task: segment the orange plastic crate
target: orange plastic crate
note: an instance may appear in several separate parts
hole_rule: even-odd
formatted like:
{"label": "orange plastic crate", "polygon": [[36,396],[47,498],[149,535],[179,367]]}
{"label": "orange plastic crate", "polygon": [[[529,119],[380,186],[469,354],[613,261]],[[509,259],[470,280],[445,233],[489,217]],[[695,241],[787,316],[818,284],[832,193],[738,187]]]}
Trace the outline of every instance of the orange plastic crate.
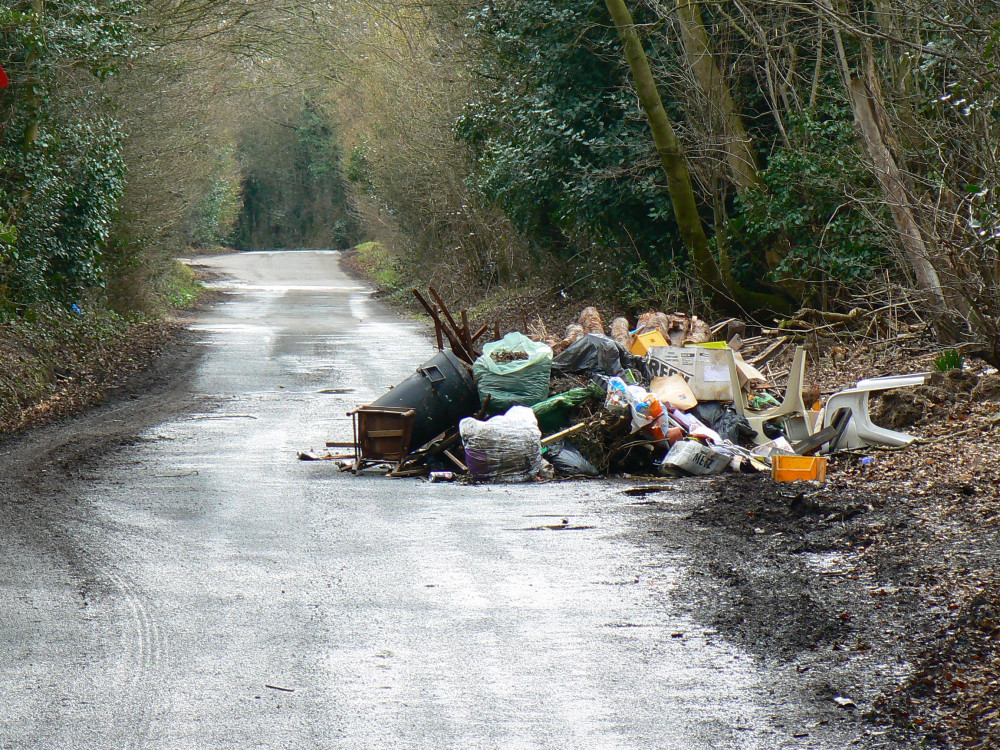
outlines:
{"label": "orange plastic crate", "polygon": [[662,335],[659,330],[655,330],[642,333],[634,337],[630,350],[631,353],[640,356],[645,356],[648,352],[650,348],[658,346],[668,346],[669,342]]}
{"label": "orange plastic crate", "polygon": [[788,482],[800,480],[817,480],[825,483],[827,467],[827,457],[817,457],[790,455],[774,455],[772,459],[772,478],[776,481]]}

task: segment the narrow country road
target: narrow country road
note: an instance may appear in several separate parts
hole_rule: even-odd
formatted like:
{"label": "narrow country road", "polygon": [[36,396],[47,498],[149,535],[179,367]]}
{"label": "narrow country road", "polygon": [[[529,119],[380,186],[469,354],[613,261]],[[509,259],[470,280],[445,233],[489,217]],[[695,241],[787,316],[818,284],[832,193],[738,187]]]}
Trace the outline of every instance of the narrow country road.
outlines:
{"label": "narrow country road", "polygon": [[[347,409],[374,399],[433,353],[419,325],[399,319],[339,270],[336,253],[276,251],[200,259],[223,279],[224,300],[198,316],[201,356],[185,381],[3,447],[0,494],[0,749],[5,750],[280,748],[723,748],[826,747],[792,737],[788,716],[799,709],[769,704],[767,668],[672,607],[691,535],[672,522],[669,497],[652,510],[611,481],[520,486],[463,486],[340,474],[332,462],[299,463],[297,452],[351,437]],[[638,545],[628,533],[640,513],[666,519],[654,545]],[[539,529],[563,517],[581,530]]]}

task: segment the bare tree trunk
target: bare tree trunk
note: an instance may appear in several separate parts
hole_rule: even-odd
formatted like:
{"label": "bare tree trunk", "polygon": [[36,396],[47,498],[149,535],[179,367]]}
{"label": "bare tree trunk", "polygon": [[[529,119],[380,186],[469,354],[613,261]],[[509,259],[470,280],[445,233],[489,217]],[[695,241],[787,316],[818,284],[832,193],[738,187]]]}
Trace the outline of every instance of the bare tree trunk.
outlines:
{"label": "bare tree trunk", "polygon": [[920,287],[931,292],[938,301],[945,302],[938,273],[930,260],[927,246],[912,210],[913,201],[908,192],[900,170],[886,143],[878,115],[879,108],[871,87],[865,78],[854,78],[848,83],[852,107],[866,148],[873,163],[876,176],[887,199],[889,208],[899,233],[905,257]]}
{"label": "bare tree trunk", "polygon": [[[861,132],[862,140],[872,162],[876,178],[888,202],[903,250],[903,256],[915,278],[919,288],[930,293],[939,305],[944,305],[946,301],[938,273],[931,261],[927,244],[914,213],[915,202],[909,193],[901,171],[888,144],[892,138],[891,128],[886,121],[885,109],[869,42],[864,44],[866,58],[858,65],[859,73],[853,74],[840,31],[835,26],[834,37],[855,120]],[[846,18],[848,12],[843,0],[839,0],[838,12]]]}
{"label": "bare tree trunk", "polygon": [[606,5],[625,47],[625,54],[638,91],[640,102],[646,114],[665,176],[674,213],[682,238],[691,255],[698,280],[706,287],[723,294],[727,308],[742,312],[765,309],[786,310],[791,306],[782,296],[753,292],[742,288],[728,274],[724,275],[710,249],[698,210],[686,155],[662,104],[650,66],[635,28],[634,21],[623,0],[606,0]]}
{"label": "bare tree trunk", "polygon": [[693,185],[683,148],[662,105],[651,69],[634,26],[634,22],[623,0],[606,0],[606,4],[625,47],[625,53],[638,91],[640,102],[646,114],[660,161],[668,183],[668,189],[674,212],[683,240],[691,253],[697,275],[711,286],[722,287],[721,273],[710,251],[695,199]]}
{"label": "bare tree trunk", "polygon": [[699,89],[714,110],[710,115],[720,118],[728,168],[735,185],[740,190],[751,188],[762,190],[763,184],[759,175],[759,166],[753,147],[733,100],[728,84],[721,74],[710,47],[698,0],[677,0],[677,13],[681,30],[681,39],[685,57],[693,73]]}

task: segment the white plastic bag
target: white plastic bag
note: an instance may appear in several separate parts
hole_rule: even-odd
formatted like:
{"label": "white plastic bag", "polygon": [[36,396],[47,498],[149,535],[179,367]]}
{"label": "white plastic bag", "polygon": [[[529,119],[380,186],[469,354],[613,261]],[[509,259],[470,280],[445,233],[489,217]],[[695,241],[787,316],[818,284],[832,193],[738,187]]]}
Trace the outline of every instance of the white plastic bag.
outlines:
{"label": "white plastic bag", "polygon": [[465,450],[467,465],[475,481],[504,482],[526,482],[535,479],[542,465],[541,448],[541,435],[536,416],[530,407],[513,406],[506,413],[482,422],[471,417],[460,420],[459,428]]}
{"label": "white plastic bag", "polygon": [[661,440],[666,435],[669,425],[666,413],[656,396],[641,386],[632,384],[626,384],[621,378],[613,377],[608,380],[608,386],[605,407],[610,408],[620,407],[627,404],[631,410],[633,434],[644,428],[651,427]]}
{"label": "white plastic bag", "polygon": [[694,440],[682,440],[674,444],[661,463],[660,473],[668,476],[687,475],[699,475],[718,474],[725,470],[733,458],[732,453],[723,447],[704,445]]}

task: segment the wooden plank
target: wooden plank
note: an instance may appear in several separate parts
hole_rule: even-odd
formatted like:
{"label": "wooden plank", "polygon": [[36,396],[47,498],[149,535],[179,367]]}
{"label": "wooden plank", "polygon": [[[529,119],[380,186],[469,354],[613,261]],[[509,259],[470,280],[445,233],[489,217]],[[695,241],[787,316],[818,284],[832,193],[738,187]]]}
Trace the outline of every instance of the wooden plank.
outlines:
{"label": "wooden plank", "polygon": [[484,399],[482,400],[480,410],[475,416],[476,419],[481,421],[484,417],[487,412],[492,396],[492,394],[487,393]]}
{"label": "wooden plank", "polygon": [[451,326],[457,337],[461,340],[462,338],[462,329],[455,321],[443,300],[434,287],[429,287],[429,291],[438,304],[446,319]]}
{"label": "wooden plank", "polygon": [[840,407],[831,425],[815,433],[808,438],[798,442],[792,446],[795,453],[799,455],[810,455],[827,443],[830,443],[830,453],[835,452],[843,434],[852,415],[852,409],[848,407]]}
{"label": "wooden plank", "polygon": [[469,350],[472,351],[474,347],[474,343],[471,337],[470,332],[468,313],[467,309],[462,309],[460,313],[462,322],[462,337],[464,342]]}
{"label": "wooden plank", "polygon": [[449,459],[460,471],[468,473],[469,469],[464,463],[455,456],[448,450],[444,450],[443,455]]}
{"label": "wooden plank", "polygon": [[749,360],[749,364],[759,368],[768,362],[776,356],[788,341],[788,337],[784,336],[776,340],[768,346],[765,350],[755,357]]}
{"label": "wooden plank", "polygon": [[486,333],[489,327],[489,324],[485,324],[472,336],[471,341],[474,343]]}
{"label": "wooden plank", "polygon": [[547,437],[541,440],[541,445],[546,446],[559,440],[584,428],[587,425],[584,423],[579,423]]}
{"label": "wooden plank", "polygon": [[367,414],[386,415],[404,417],[416,414],[416,410],[406,407],[377,407],[369,405],[357,407],[346,413],[349,415],[353,415],[361,413]]}
{"label": "wooden plank", "polygon": [[392,470],[385,475],[390,478],[402,478],[420,476],[428,474],[430,470],[426,467],[417,467],[419,468],[408,469]]}
{"label": "wooden plank", "polygon": [[728,326],[731,321],[735,320],[735,318],[728,318],[716,324],[710,328],[710,333],[713,338],[719,334],[722,330]]}
{"label": "wooden plank", "polygon": [[401,437],[405,434],[405,430],[399,429],[394,430],[369,430],[366,434],[369,439],[389,438],[396,437]]}

